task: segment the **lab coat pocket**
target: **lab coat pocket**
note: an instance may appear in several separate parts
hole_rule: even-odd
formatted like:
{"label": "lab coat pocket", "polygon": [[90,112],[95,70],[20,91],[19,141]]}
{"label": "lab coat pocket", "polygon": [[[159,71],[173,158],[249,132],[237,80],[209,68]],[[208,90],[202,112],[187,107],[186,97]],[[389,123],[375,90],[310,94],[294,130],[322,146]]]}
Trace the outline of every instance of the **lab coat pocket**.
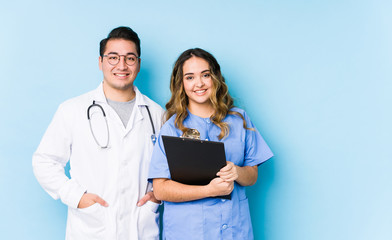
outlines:
{"label": "lab coat pocket", "polygon": [[88,207],[84,208],[78,208],[78,211],[86,214],[90,214],[95,212],[97,208],[98,209],[100,205],[99,203],[94,203],[94,204]]}
{"label": "lab coat pocket", "polygon": [[147,201],[144,206],[146,208],[151,209],[149,210],[155,213],[157,213],[158,209],[160,205],[160,204],[150,201]]}
{"label": "lab coat pocket", "polygon": [[86,240],[86,237],[97,238],[104,239],[105,235],[105,219],[106,221],[105,212],[105,208],[99,204],[95,203],[89,207],[81,209],[75,209],[73,212],[72,232],[78,237],[84,237]]}
{"label": "lab coat pocket", "polygon": [[159,223],[158,225],[159,215],[158,208],[160,204],[155,203],[151,201],[147,201],[144,205],[140,207],[139,215],[138,224],[139,239],[154,240],[158,240],[159,238]]}

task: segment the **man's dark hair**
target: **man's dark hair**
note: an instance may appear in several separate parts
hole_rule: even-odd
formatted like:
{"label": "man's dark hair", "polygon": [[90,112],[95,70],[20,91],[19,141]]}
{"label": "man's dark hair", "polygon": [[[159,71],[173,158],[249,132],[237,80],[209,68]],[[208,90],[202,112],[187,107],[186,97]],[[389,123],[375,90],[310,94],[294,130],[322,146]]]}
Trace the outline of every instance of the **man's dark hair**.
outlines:
{"label": "man's dark hair", "polygon": [[122,39],[131,41],[135,43],[138,56],[139,58],[141,55],[140,44],[140,40],[136,32],[135,32],[129,27],[122,26],[114,29],[109,33],[107,38],[101,40],[100,45],[100,56],[103,57],[103,55],[106,49],[107,42],[112,39]]}

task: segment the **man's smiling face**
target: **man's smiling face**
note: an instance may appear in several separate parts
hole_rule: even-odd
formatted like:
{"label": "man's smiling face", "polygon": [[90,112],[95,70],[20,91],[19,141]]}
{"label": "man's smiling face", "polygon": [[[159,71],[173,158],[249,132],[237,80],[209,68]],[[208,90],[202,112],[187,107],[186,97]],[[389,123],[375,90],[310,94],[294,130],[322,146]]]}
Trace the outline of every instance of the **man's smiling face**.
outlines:
{"label": "man's smiling face", "polygon": [[134,42],[128,40],[122,39],[110,39],[107,43],[104,55],[113,54],[123,55],[120,60],[116,65],[111,65],[108,60],[108,57],[99,57],[99,67],[102,71],[104,76],[104,84],[108,87],[113,89],[122,91],[126,91],[133,87],[133,83],[137,76],[140,70],[140,59],[138,58],[135,64],[131,66],[127,65],[123,56],[132,55],[139,57],[137,53],[136,46]]}

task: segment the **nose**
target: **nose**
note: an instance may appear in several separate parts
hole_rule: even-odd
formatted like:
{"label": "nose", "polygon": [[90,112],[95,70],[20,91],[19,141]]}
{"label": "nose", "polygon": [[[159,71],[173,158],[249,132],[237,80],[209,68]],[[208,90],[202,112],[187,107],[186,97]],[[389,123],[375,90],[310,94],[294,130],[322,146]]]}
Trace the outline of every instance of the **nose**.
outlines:
{"label": "nose", "polygon": [[196,80],[196,87],[200,88],[204,86],[204,82],[202,78],[203,77],[197,77]]}
{"label": "nose", "polygon": [[127,69],[128,66],[125,61],[125,56],[120,56],[120,58],[118,64],[116,66],[118,69],[123,70]]}

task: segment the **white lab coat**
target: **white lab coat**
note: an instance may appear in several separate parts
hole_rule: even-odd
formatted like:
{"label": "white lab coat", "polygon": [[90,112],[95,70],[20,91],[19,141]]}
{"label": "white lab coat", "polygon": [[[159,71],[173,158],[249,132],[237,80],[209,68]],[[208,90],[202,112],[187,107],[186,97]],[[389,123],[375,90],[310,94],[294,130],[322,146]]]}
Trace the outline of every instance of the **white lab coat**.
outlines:
{"label": "white lab coat", "polygon": [[[68,206],[68,214],[66,234],[66,239],[72,240],[105,239],[133,240],[138,239],[159,239],[157,204],[150,202],[141,207],[136,207],[137,203],[146,193],[148,171],[153,145],[151,139],[152,129],[146,108],[142,105],[148,105],[157,132],[162,124],[163,109],[157,104],[145,96],[135,87],[136,96],[135,105],[126,128],[124,126],[116,112],[108,105],[101,84],[97,89],[85,94],[67,101],[60,105],[39,146],[33,157],[33,167],[34,173],[42,187],[55,199],[59,199]],[[101,149],[95,141],[92,135],[87,117],[87,109],[94,101],[102,106],[106,114],[109,131],[109,148]],[[93,129],[98,141],[104,146],[107,138],[107,131],[101,111],[96,107],[91,110]],[[108,202],[109,208],[96,204],[84,209],[78,209],[77,205],[85,191],[96,194]],[[70,179],[64,174],[64,168],[69,159],[70,163]]]}

